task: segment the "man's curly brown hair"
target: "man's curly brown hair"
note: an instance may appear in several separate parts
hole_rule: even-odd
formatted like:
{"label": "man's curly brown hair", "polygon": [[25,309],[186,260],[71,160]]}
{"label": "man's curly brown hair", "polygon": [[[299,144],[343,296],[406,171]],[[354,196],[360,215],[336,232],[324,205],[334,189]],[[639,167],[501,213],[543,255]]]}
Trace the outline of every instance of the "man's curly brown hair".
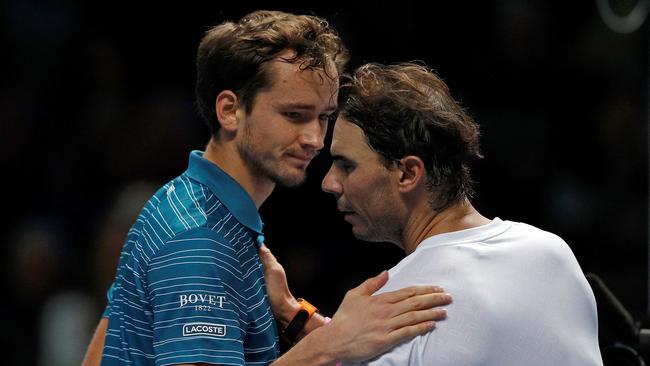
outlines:
{"label": "man's curly brown hair", "polygon": [[427,174],[427,188],[433,193],[431,203],[434,209],[441,210],[464,199],[470,199],[474,193],[468,162],[474,158],[481,158],[479,146],[479,127],[461,106],[453,99],[447,86],[434,72],[417,63],[405,63],[390,65],[371,63],[362,66],[344,80],[339,95],[340,117],[359,126],[363,131],[371,148],[384,158],[387,165],[398,163],[401,158],[410,155],[417,156],[423,160]]}
{"label": "man's curly brown hair", "polygon": [[246,15],[237,22],[224,22],[213,27],[206,32],[199,45],[196,62],[197,72],[197,79],[195,91],[199,114],[215,136],[219,128],[214,106],[216,97],[222,90],[230,90],[236,93],[248,113],[252,108],[257,92],[266,87],[272,82],[264,65],[268,61],[277,58],[279,54],[287,50],[293,51],[293,57],[284,60],[293,63],[299,61],[301,68],[317,68],[325,70],[325,75],[334,79],[339,77],[327,72],[333,66],[341,74],[349,58],[348,51],[337,34],[324,19],[309,15],[296,15],[279,11],[270,11],[260,10]]}

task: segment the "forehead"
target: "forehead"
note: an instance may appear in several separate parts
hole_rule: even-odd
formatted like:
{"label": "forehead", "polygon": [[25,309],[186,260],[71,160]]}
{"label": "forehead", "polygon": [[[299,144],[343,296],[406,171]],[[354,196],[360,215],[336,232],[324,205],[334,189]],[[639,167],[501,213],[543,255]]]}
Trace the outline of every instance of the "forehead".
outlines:
{"label": "forehead", "polygon": [[350,122],[343,117],[339,117],[336,122],[333,133],[330,151],[333,157],[341,157],[349,160],[360,161],[380,161],[380,155],[370,148],[363,130],[355,124]]}
{"label": "forehead", "polygon": [[269,78],[269,85],[266,89],[267,93],[272,94],[274,99],[290,101],[301,101],[316,104],[325,104],[325,107],[329,107],[336,108],[336,103],[338,92],[338,75],[335,69],[326,71],[321,69],[302,68],[300,60],[292,63],[281,59],[276,59],[267,63],[265,72]]}

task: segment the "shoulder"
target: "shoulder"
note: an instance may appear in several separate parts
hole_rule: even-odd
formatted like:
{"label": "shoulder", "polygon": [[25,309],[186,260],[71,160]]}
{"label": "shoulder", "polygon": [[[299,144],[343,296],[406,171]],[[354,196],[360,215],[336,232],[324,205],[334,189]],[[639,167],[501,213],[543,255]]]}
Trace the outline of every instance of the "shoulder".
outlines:
{"label": "shoulder", "polygon": [[155,287],[166,284],[171,279],[182,282],[186,279],[218,278],[224,281],[231,281],[242,276],[241,266],[236,252],[232,245],[218,233],[206,228],[194,228],[178,234],[166,241],[148,263],[147,272],[151,285]]}
{"label": "shoulder", "polygon": [[508,221],[511,225],[511,229],[510,231],[514,234],[528,237],[532,239],[538,239],[564,242],[559,236],[551,232],[523,222]]}
{"label": "shoulder", "polygon": [[144,222],[158,226],[170,236],[195,228],[205,227],[207,222],[207,216],[206,211],[208,211],[210,202],[216,200],[208,188],[184,175],[181,175],[161,187],[145,206],[139,218]]}
{"label": "shoulder", "polygon": [[152,259],[151,264],[167,259],[173,256],[179,256],[185,253],[190,253],[194,254],[201,253],[214,257],[233,256],[236,254],[234,249],[229,240],[224,237],[221,233],[209,228],[199,227],[186,230],[176,234],[167,239]]}
{"label": "shoulder", "polygon": [[556,234],[539,228],[529,224],[518,222],[511,222],[511,229],[506,232],[501,239],[510,242],[510,244],[527,252],[534,252],[539,254],[546,253],[546,255],[564,257],[568,255],[573,256],[570,247],[565,240]]}

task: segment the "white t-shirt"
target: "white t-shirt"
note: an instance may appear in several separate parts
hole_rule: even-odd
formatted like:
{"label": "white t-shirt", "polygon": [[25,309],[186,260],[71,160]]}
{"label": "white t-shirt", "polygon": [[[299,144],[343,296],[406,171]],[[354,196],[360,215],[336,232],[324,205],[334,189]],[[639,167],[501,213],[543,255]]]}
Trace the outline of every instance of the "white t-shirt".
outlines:
{"label": "white t-shirt", "polygon": [[500,220],[496,217],[491,223],[480,227],[437,235],[424,240],[415,251],[390,270],[390,280],[378,293],[394,290],[416,284],[438,284],[454,297],[453,303],[447,306],[448,318],[438,323],[435,330],[396,347],[391,351],[368,362],[355,365],[510,366],[517,365],[572,366],[603,365],[598,345],[597,312],[594,296],[571,250],[563,240],[555,235],[526,224]]}

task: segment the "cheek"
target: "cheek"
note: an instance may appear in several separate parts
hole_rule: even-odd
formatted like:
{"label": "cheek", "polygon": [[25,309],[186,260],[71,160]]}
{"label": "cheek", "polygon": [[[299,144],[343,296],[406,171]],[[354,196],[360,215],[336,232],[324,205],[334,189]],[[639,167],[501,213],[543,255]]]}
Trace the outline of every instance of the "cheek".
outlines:
{"label": "cheek", "polygon": [[395,203],[388,185],[389,184],[386,180],[378,179],[371,184],[367,184],[362,191],[364,196],[362,198],[365,203],[369,215],[375,218],[380,218],[389,215],[394,208],[393,205]]}
{"label": "cheek", "polygon": [[279,128],[272,129],[265,131],[264,136],[261,136],[261,140],[260,142],[274,148],[279,148],[281,149],[291,145],[297,140],[297,135],[293,129],[284,127],[277,127]]}
{"label": "cheek", "polygon": [[372,211],[372,209],[376,204],[374,201],[374,188],[366,182],[362,181],[349,180],[344,187],[344,191],[347,198],[355,207],[356,211],[363,213],[367,213],[368,211]]}
{"label": "cheek", "polygon": [[265,151],[272,150],[281,146],[284,144],[282,133],[279,131],[275,131],[271,129],[263,128],[254,128],[250,133],[250,141],[257,149]]}

